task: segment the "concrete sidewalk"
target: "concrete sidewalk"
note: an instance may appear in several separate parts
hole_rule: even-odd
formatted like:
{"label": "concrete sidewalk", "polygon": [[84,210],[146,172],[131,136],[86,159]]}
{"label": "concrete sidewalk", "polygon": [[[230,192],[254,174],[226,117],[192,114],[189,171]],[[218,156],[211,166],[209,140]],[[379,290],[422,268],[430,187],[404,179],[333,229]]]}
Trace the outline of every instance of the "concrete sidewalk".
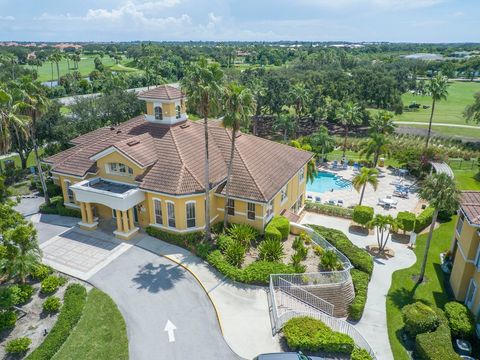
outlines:
{"label": "concrete sidewalk", "polygon": [[269,314],[266,288],[231,282],[204,261],[182,248],[172,245],[147,235],[135,245],[159,255],[164,256],[188,269],[198,280],[208,294],[216,310],[225,340],[235,353],[245,358],[250,359],[261,353],[281,351],[278,336],[272,337],[272,329]]}
{"label": "concrete sidewalk", "polygon": [[[416,259],[414,252],[407,247],[407,244],[390,241],[386,246],[395,252],[395,256],[387,260],[374,258],[374,268],[368,289],[367,300],[363,316],[357,324],[353,324],[357,330],[361,333],[368,342],[376,354],[377,359],[386,360],[394,360],[388,337],[386,313],[386,297],[392,281],[392,273],[397,270],[409,267],[415,263]],[[336,229],[344,232],[353,243],[362,249],[371,244],[376,244],[376,240],[375,235],[364,236],[349,232],[350,220],[307,212],[301,221],[302,224],[314,224]]]}

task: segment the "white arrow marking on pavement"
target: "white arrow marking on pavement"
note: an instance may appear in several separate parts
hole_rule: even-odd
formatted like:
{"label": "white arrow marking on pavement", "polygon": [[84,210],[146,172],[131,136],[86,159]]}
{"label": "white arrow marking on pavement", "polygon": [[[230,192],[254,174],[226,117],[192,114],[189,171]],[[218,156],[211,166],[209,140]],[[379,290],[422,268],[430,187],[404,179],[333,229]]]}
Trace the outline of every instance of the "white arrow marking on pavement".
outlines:
{"label": "white arrow marking on pavement", "polygon": [[175,338],[174,331],[175,330],[177,329],[175,325],[169,320],[168,320],[165,326],[164,331],[168,332],[169,343],[170,342],[175,342]]}

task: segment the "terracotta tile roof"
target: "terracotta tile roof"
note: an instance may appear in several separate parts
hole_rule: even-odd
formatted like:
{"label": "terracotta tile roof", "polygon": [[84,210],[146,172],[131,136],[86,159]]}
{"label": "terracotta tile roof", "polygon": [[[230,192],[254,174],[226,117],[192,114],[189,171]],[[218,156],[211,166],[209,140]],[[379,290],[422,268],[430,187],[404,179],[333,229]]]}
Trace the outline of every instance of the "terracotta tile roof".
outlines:
{"label": "terracotta tile roof", "polygon": [[460,202],[461,208],[465,214],[471,224],[480,226],[480,191],[462,191],[460,197]]}
{"label": "terracotta tile roof", "polygon": [[142,92],[138,95],[140,99],[148,98],[148,99],[171,100],[177,100],[186,96],[177,88],[170,85],[161,85],[152,89]]}
{"label": "terracotta tile roof", "polygon": [[[204,190],[204,129],[202,123],[188,121],[171,126],[152,123],[145,120],[144,116],[139,116],[113,128],[103,128],[74,139],[75,146],[45,160],[51,164],[54,171],[83,177],[96,163],[89,159],[94,155],[112,146],[123,152],[146,168],[145,172],[136,178],[141,188],[148,190],[177,195],[199,192]],[[239,134],[236,141],[231,188],[231,196],[264,202],[269,201],[311,158],[311,153],[250,135]],[[231,133],[219,125],[219,121],[211,121],[209,125],[209,174],[211,186],[222,185],[226,178],[230,151]],[[224,193],[224,187],[220,186],[217,192]]]}

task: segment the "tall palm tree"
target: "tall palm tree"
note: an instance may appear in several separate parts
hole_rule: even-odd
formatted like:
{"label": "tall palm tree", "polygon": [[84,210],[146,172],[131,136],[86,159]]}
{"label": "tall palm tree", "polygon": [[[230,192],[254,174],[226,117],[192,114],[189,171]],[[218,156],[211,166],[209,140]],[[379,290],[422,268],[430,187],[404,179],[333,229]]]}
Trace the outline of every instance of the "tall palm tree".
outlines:
{"label": "tall palm tree", "polygon": [[204,150],[205,154],[205,169],[204,173],[205,199],[205,238],[210,241],[210,189],[209,166],[208,118],[210,114],[214,114],[218,111],[219,105],[219,100],[222,94],[223,73],[218,63],[209,63],[204,57],[196,63],[189,67],[182,81],[182,87],[185,91],[189,99],[190,104],[196,108],[199,114],[201,114],[204,120],[205,146]]}
{"label": "tall palm tree", "polygon": [[362,114],[360,106],[356,103],[352,102],[347,102],[340,107],[337,111],[336,116],[339,123],[343,126],[345,130],[343,150],[343,159],[345,159],[346,154],[347,142],[349,131],[351,127],[360,125],[363,120]]}
{"label": "tall palm tree", "polygon": [[378,169],[372,168],[362,167],[359,172],[352,180],[352,184],[356,191],[359,192],[361,188],[361,194],[359,202],[359,205],[361,205],[363,200],[365,189],[367,184],[370,184],[376,192],[378,185]]}
{"label": "tall palm tree", "polygon": [[296,115],[296,128],[298,128],[299,121],[300,117],[303,113],[305,108],[306,108],[310,98],[308,91],[303,83],[297,83],[291,88],[289,96],[293,105],[295,109]]}
{"label": "tall palm tree", "polygon": [[310,140],[313,149],[316,153],[320,152],[320,160],[323,164],[325,154],[329,152],[333,151],[335,145],[335,141],[333,137],[328,133],[328,129],[323,125],[318,128],[316,132],[311,135]]}
{"label": "tall palm tree", "polygon": [[435,107],[436,101],[438,101],[446,99],[448,94],[448,78],[439,74],[430,80],[430,81],[426,86],[426,91],[430,93],[432,98],[431,114],[430,115],[429,124],[426,141],[425,147],[428,148],[431,134],[432,123]]}
{"label": "tall palm tree", "polygon": [[382,110],[377,112],[370,121],[370,125],[372,133],[391,134],[395,132],[396,126],[394,122],[394,114],[389,111]]}
{"label": "tall palm tree", "polygon": [[289,114],[281,114],[274,120],[273,129],[275,131],[279,131],[280,129],[283,133],[283,140],[286,141],[288,140],[288,135],[289,133],[293,133],[296,126],[296,123],[293,117]]}
{"label": "tall palm tree", "polygon": [[253,127],[253,134],[257,136],[258,126],[258,120],[261,114],[264,107],[264,98],[266,93],[266,89],[262,82],[259,78],[255,77],[252,80],[248,86],[249,86],[254,97],[255,102],[256,106],[255,107]]}
{"label": "tall palm tree", "polygon": [[227,210],[230,193],[230,182],[232,173],[235,148],[235,141],[237,133],[241,127],[249,127],[251,116],[255,109],[255,102],[252,93],[245,87],[231,82],[226,88],[223,98],[223,103],[225,114],[223,118],[223,125],[227,128],[231,128],[231,148],[227,176],[226,192],[224,208],[224,227],[226,227],[228,223],[228,212]]}
{"label": "tall palm tree", "polygon": [[[10,150],[11,144],[12,130],[27,134],[28,119],[20,113],[27,106],[23,102],[14,100],[11,94],[6,90],[0,88],[0,154],[5,154]],[[1,172],[1,165],[0,167],[0,174]]]}
{"label": "tall palm tree", "polygon": [[424,278],[429,249],[439,211],[455,212],[459,206],[459,192],[456,187],[456,184],[453,178],[444,173],[435,173],[427,177],[423,183],[419,193],[420,198],[429,202],[430,206],[435,209],[433,214],[432,221],[426,243],[421,269],[418,280],[418,284],[422,282]]}
{"label": "tall palm tree", "polygon": [[371,133],[368,140],[362,144],[362,148],[359,153],[362,157],[364,154],[368,160],[373,154],[373,167],[376,167],[379,159],[380,155],[390,155],[390,148],[391,142],[389,138],[384,135],[380,133]]}
{"label": "tall palm tree", "polygon": [[55,52],[51,54],[49,58],[51,62],[55,63],[57,72],[57,86],[60,79],[60,75],[59,64],[62,60],[63,57],[61,53],[59,52]]}

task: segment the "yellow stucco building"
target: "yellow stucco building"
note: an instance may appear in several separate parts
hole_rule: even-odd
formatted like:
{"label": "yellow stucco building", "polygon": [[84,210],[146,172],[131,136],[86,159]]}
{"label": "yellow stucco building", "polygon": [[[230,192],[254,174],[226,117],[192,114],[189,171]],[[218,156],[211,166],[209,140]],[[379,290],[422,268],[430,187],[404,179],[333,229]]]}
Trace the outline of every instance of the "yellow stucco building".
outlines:
{"label": "yellow stucco building", "polygon": [[[139,98],[147,102],[147,113],[116,126],[101,128],[72,140],[73,147],[45,160],[50,166],[53,179],[62,187],[65,206],[80,209],[82,216],[80,226],[85,229],[95,229],[102,220],[116,223],[115,235],[122,239],[131,239],[141,228],[152,226],[168,231],[179,233],[201,230],[205,227],[205,183],[204,152],[205,140],[203,123],[189,121],[186,113],[185,96],[180,90],[172,86],[164,85],[139,94]],[[296,213],[303,207],[305,198],[307,164],[312,157],[311,153],[240,132],[237,136],[230,189],[231,199],[227,207],[229,221],[235,223],[248,223],[261,231],[274,215]],[[211,223],[223,221],[225,209],[225,188],[231,141],[231,132],[221,126],[221,121],[211,120],[209,124],[209,190]]]}
{"label": "yellow stucco building", "polygon": [[461,195],[461,206],[459,211],[459,215],[451,248],[453,262],[453,266],[450,278],[450,284],[456,299],[462,302],[471,310],[475,317],[477,322],[476,329],[478,337],[480,334],[480,229],[480,191],[464,191]]}

